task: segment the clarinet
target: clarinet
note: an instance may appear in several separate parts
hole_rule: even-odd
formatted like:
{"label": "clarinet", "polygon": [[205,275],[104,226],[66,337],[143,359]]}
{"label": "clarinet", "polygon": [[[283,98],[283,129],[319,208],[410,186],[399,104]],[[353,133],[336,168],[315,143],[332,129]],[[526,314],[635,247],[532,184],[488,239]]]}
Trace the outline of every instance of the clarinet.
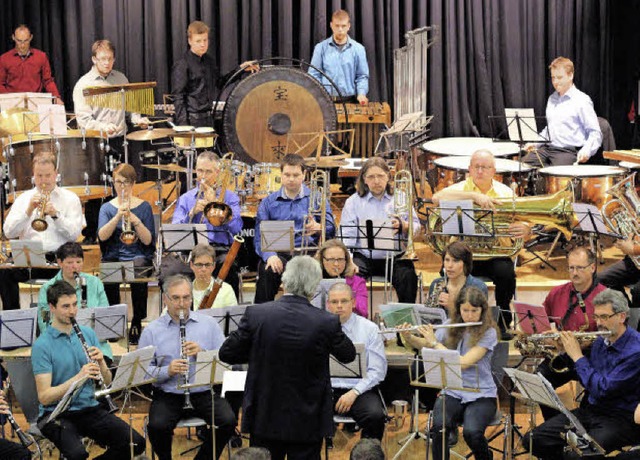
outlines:
{"label": "clarinet", "polygon": [[87,298],[87,289],[86,278],[82,277],[76,272],[74,272],[74,277],[76,285],[76,290],[80,289],[81,293],[81,308],[87,308],[88,301]]}
{"label": "clarinet", "polygon": [[[70,318],[73,329],[78,337],[80,341],[87,359],[91,363],[96,363],[90,358],[89,348],[87,344],[83,334],[75,318]],[[114,403],[111,398],[110,394],[105,394],[105,399],[108,405],[109,414],[118,410],[118,407]],[[97,383],[103,391],[107,391],[108,389],[100,371]]]}
{"label": "clarinet", "polygon": [[[189,365],[188,357],[185,352],[186,334],[186,321],[184,315],[184,311],[180,309],[179,316],[180,346],[180,359],[188,361],[187,362]],[[189,388],[184,388],[184,394],[185,398],[184,403],[183,410],[193,409],[193,407],[190,398],[190,392]],[[183,373],[184,385],[189,385],[189,368]]]}
{"label": "clarinet", "polygon": [[28,434],[23,431],[13,416],[12,412],[11,412],[10,408],[7,408],[7,413],[0,414],[5,416],[6,420],[10,423],[11,427],[18,437],[22,445],[27,448],[34,443],[34,439]]}

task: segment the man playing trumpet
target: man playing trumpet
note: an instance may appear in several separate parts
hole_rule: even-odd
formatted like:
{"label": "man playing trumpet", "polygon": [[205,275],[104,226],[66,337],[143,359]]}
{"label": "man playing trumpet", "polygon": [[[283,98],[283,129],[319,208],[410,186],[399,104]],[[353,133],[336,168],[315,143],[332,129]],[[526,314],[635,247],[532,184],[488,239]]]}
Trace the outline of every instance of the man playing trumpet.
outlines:
{"label": "man playing trumpet", "polygon": [[[223,197],[218,196],[219,192],[214,186],[221,171],[221,165],[219,157],[211,151],[204,151],[198,157],[196,163],[196,175],[198,186],[182,195],[179,199],[172,220],[172,224],[201,223],[206,224],[210,243],[214,248],[217,254],[216,261],[218,268],[215,272],[214,277],[218,272],[225,260],[230,247],[233,242],[233,236],[241,232],[243,223],[240,208],[240,200],[237,194],[229,190],[225,190]],[[231,217],[220,225],[215,226],[204,216],[203,211],[208,204],[216,202],[223,203],[230,209]],[[233,263],[225,281],[233,287],[236,297],[239,295],[239,281],[237,264]]]}
{"label": "man playing trumpet", "polygon": [[[76,240],[85,224],[81,203],[77,195],[56,185],[57,171],[56,156],[49,152],[42,152],[33,157],[33,178],[35,187],[20,194],[11,207],[4,225],[5,236],[9,239],[21,239],[42,242],[45,251],[53,253],[64,243]],[[0,270],[0,294],[4,309],[20,308],[18,282],[27,280],[26,270],[12,269],[10,270]],[[35,270],[31,273],[32,278],[51,278],[56,272],[47,269],[43,271]],[[40,224],[31,225],[37,219],[41,219]]]}

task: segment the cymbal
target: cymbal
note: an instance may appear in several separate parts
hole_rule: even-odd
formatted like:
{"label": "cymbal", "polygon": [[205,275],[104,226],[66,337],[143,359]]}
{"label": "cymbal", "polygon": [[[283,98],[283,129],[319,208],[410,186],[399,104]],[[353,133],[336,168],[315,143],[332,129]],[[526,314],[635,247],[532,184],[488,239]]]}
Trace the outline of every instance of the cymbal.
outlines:
{"label": "cymbal", "polygon": [[143,165],[144,168],[156,170],[166,171],[180,173],[186,173],[187,169],[178,165],[173,164],[169,164],[165,165],[159,164],[161,165]]}
{"label": "cymbal", "polygon": [[146,129],[135,131],[130,133],[125,137],[129,140],[138,141],[150,141],[168,137],[175,132],[169,128],[156,128],[154,129]]}
{"label": "cymbal", "polygon": [[33,120],[26,123],[30,126],[26,127],[25,124],[24,114],[31,111],[27,109],[17,107],[15,108],[11,108],[4,111],[0,112],[0,136],[5,137],[9,135],[15,135],[33,131],[34,125]]}

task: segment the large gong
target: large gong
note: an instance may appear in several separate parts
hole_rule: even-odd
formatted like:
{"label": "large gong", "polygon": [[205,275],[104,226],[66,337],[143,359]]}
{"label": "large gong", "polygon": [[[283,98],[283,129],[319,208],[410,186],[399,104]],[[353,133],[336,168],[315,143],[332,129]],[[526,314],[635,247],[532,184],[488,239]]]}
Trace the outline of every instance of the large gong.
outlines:
{"label": "large gong", "polygon": [[[298,69],[290,67],[270,67],[244,78],[232,91],[226,101],[223,117],[223,129],[228,149],[236,154],[237,158],[250,164],[266,162],[278,162],[286,153],[294,153],[286,151],[288,134],[301,133],[319,133],[336,129],[337,119],[335,107],[329,95],[319,82],[308,74]],[[318,142],[311,143],[298,153],[305,157],[317,151]]]}

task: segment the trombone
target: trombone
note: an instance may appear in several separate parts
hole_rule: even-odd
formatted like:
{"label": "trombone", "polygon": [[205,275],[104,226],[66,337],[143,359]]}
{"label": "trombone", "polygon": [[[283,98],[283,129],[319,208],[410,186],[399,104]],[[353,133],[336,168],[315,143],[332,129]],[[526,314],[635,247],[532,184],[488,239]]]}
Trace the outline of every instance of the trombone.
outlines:
{"label": "trombone", "polygon": [[318,247],[322,246],[326,239],[326,231],[327,223],[326,219],[327,213],[327,204],[330,198],[330,186],[328,174],[325,170],[317,169],[311,173],[309,184],[310,191],[308,211],[304,221],[302,232],[301,251],[304,252],[313,249],[311,243],[312,235],[305,230],[308,224],[315,221],[315,216],[319,216],[321,228],[320,235],[318,243]]}

